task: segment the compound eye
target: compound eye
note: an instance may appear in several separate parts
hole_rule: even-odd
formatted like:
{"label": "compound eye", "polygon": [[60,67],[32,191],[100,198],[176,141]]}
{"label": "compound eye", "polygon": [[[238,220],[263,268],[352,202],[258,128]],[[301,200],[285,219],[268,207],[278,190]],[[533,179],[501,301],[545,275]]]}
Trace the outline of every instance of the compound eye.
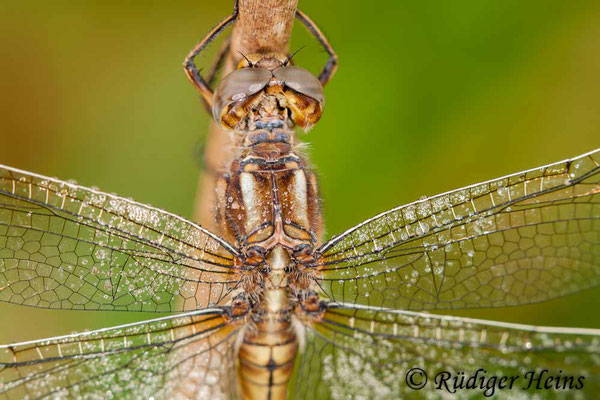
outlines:
{"label": "compound eye", "polygon": [[317,101],[322,107],[324,104],[324,97],[323,88],[319,80],[312,74],[308,71],[299,67],[293,66],[287,66],[276,69],[273,73],[273,75],[286,86],[301,94],[308,96]]}
{"label": "compound eye", "polygon": [[[213,115],[216,121],[220,123],[223,115],[229,112],[238,103],[242,103],[249,97],[261,91],[268,83],[272,77],[271,72],[261,68],[242,68],[231,73],[222,79],[214,93],[213,100]],[[241,119],[244,115],[235,115]]]}
{"label": "compound eye", "polygon": [[311,127],[320,119],[324,104],[324,99],[323,88],[319,80],[309,72],[301,68],[293,66],[286,66],[276,69],[273,73],[274,77],[284,85],[284,94],[288,103],[287,107],[291,112],[291,116],[295,124],[299,126],[307,129]]}

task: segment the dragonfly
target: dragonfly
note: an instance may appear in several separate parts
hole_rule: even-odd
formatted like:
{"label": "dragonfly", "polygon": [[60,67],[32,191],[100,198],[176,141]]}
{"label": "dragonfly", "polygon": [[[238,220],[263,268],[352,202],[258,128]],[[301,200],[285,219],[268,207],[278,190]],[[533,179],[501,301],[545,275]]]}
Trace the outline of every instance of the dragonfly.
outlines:
{"label": "dragonfly", "polygon": [[[600,150],[420,200],[386,211],[324,241],[317,180],[301,150],[294,128],[309,128],[318,122],[324,107],[323,88],[336,72],[337,56],[317,26],[300,10],[296,15],[323,46],[330,57],[318,77],[295,65],[289,55],[274,53],[243,55],[236,71],[224,77],[214,91],[193,61],[237,17],[235,10],[194,48],[184,62],[185,71],[211,109],[215,120],[235,136],[238,153],[223,169],[216,184],[218,233],[171,213],[95,189],[6,166],[0,166],[0,301],[32,307],[67,310],[170,312],[170,316],[93,331],[0,346],[0,399],[95,398],[391,399],[445,396],[431,383],[416,389],[408,374],[419,367],[423,373],[446,372],[461,377],[483,368],[496,376],[521,375],[544,368],[553,379],[543,397],[572,397],[573,392],[591,394],[600,390],[600,330],[533,326],[432,314],[436,311],[525,305],[564,296],[597,286],[600,280]],[[521,385],[512,391],[497,391],[498,396],[534,395],[536,387],[525,392]],[[484,385],[477,392],[457,390],[465,396],[484,394]]]}

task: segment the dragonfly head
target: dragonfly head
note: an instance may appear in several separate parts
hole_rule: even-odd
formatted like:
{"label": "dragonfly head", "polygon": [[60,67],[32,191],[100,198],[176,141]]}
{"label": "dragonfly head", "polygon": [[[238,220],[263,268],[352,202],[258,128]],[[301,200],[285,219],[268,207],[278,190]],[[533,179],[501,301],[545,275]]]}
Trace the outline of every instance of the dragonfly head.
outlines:
{"label": "dragonfly head", "polygon": [[270,52],[272,53],[259,54],[257,53],[246,56],[246,55],[239,53],[242,57],[237,66],[237,69],[250,68],[258,68],[265,69],[271,72],[280,67],[284,66],[291,65],[291,60],[282,53],[278,53]]}
{"label": "dragonfly head", "polygon": [[309,130],[320,118],[324,104],[323,89],[318,79],[307,70],[291,65],[290,58],[278,53],[254,54],[243,57],[236,70],[225,77],[216,88],[213,99],[213,117],[225,128],[240,131],[248,131],[263,129],[291,128],[296,125]]}

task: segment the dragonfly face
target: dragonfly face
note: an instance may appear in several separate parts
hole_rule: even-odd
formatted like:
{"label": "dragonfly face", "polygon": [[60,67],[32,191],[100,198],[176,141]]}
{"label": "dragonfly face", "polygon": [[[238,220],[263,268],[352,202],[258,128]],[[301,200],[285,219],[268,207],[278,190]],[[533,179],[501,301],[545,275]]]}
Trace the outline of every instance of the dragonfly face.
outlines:
{"label": "dragonfly face", "polygon": [[[414,202],[379,214],[321,244],[322,223],[316,179],[298,148],[292,126],[305,126],[323,110],[322,87],[335,69],[336,57],[331,58],[318,79],[308,77],[306,71],[284,64],[284,56],[248,56],[239,69],[225,78],[212,99],[217,119],[240,135],[236,157],[222,169],[216,189],[219,235],[170,213],[111,194],[4,166],[0,167],[0,301],[42,308],[158,312],[174,312],[179,314],[138,323],[50,339],[0,346],[0,398],[140,398],[281,399],[398,398],[438,394],[430,386],[417,393],[405,384],[405,374],[414,367],[465,374],[484,367],[498,375],[525,374],[528,370],[546,368],[556,375],[585,376],[585,395],[600,391],[600,330],[556,329],[434,315],[423,311],[520,305],[552,299],[600,284],[600,150]],[[201,81],[186,59],[186,69],[196,84]],[[298,11],[298,18],[319,33],[305,15]]]}
{"label": "dragonfly face", "polygon": [[260,129],[291,128],[295,125],[308,129],[320,119],[324,103],[323,88],[318,79],[304,69],[289,65],[290,59],[281,54],[271,53],[265,55],[253,54],[246,57],[240,62],[238,69],[224,78],[215,91],[213,102],[213,117],[225,128],[240,131],[249,131]]}

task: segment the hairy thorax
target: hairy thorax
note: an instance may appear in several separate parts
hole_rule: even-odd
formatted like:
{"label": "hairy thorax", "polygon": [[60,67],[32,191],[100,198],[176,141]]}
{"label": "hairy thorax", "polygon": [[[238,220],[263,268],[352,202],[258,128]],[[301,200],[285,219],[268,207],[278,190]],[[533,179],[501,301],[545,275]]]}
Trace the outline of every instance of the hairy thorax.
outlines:
{"label": "hairy thorax", "polygon": [[247,136],[245,150],[231,163],[227,172],[223,174],[217,185],[217,218],[226,238],[237,243],[245,250],[246,262],[252,265],[256,265],[263,261],[268,250],[279,244],[299,257],[315,247],[321,232],[321,218],[316,177],[308,168],[305,161],[294,149],[292,132],[283,130],[260,130]]}

